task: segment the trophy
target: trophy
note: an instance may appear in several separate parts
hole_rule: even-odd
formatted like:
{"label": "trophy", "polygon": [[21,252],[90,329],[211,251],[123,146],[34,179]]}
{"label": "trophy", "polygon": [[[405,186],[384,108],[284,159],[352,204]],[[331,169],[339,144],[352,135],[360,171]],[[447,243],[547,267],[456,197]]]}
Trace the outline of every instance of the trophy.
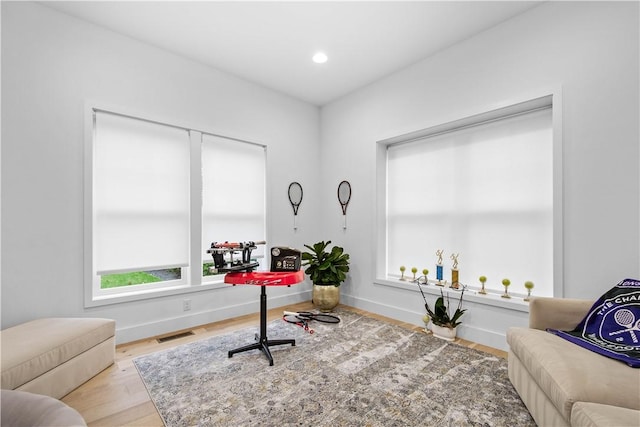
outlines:
{"label": "trophy", "polygon": [[527,296],[523,300],[529,302],[531,297],[531,292],[534,287],[534,283],[531,281],[526,281],[524,284],[524,286],[527,290]]}
{"label": "trophy", "polygon": [[443,250],[441,249],[436,251],[436,255],[438,256],[436,268],[436,277],[437,281],[436,285],[439,286],[445,286],[442,282],[443,276],[443,268],[442,263],[443,259],[442,258]]}
{"label": "trophy", "polygon": [[459,254],[451,254],[450,259],[453,260],[452,271],[452,279],[451,288],[456,289],[460,288],[459,287],[459,272],[457,266],[458,268],[458,260]]}
{"label": "trophy", "polygon": [[485,283],[487,279],[486,276],[481,276],[480,275],[479,280],[481,283],[481,290],[477,292],[480,294],[485,295],[487,294],[487,293],[485,289]]}
{"label": "trophy", "polygon": [[505,298],[508,299],[512,297],[508,294],[508,287],[510,284],[510,280],[506,278],[502,280],[502,283],[505,289],[504,295],[503,293],[500,297]]}

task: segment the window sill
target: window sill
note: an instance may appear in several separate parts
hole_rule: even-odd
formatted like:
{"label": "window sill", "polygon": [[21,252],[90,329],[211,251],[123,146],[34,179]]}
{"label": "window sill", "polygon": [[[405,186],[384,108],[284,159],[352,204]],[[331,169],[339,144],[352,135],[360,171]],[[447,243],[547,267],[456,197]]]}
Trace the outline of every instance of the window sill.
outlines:
{"label": "window sill", "polygon": [[197,285],[184,284],[176,286],[158,289],[152,289],[140,291],[131,291],[99,296],[94,296],[92,300],[85,303],[85,308],[105,306],[108,305],[138,301],[177,295],[188,294],[197,292],[213,290],[223,288],[229,286],[224,284],[222,280],[218,280],[213,282]]}
{"label": "window sill", "polygon": [[[529,312],[529,306],[528,302],[524,301],[522,296],[514,295],[509,299],[503,298],[497,293],[479,294],[477,290],[467,288],[464,295],[464,301],[492,306],[523,312]],[[413,282],[390,278],[376,278],[373,283],[376,285],[391,287],[419,293],[418,285]],[[462,292],[448,287],[442,287],[435,285],[430,282],[428,285],[421,285],[425,295],[432,295],[439,296],[441,291],[452,297],[458,297]]]}

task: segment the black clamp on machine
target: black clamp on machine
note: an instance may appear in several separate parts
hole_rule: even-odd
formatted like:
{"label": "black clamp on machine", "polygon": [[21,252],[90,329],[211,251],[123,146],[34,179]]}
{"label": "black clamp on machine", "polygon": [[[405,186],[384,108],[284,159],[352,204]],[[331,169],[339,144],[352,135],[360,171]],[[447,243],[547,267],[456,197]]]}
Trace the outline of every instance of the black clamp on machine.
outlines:
{"label": "black clamp on machine", "polygon": [[[211,270],[212,273],[245,272],[251,272],[260,264],[255,260],[251,260],[251,253],[258,245],[262,245],[266,243],[265,241],[227,242],[215,242],[211,243],[211,248],[206,251],[211,254],[214,262],[214,266]],[[271,272],[294,272],[300,270],[301,266],[301,252],[296,249],[278,246],[271,248]],[[241,252],[241,259],[234,259],[234,254]],[[228,260],[226,257],[228,253]]]}

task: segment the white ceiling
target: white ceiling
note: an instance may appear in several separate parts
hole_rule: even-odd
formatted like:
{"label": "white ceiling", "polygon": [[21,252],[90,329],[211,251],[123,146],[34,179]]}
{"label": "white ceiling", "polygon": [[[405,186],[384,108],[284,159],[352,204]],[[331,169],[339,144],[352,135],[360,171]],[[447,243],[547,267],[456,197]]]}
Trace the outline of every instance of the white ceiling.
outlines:
{"label": "white ceiling", "polygon": [[[429,1],[408,2],[398,1],[364,2],[359,1],[257,2],[227,1],[127,1],[123,2],[67,1],[46,1],[45,5],[175,53],[316,105],[323,105],[433,54],[538,5],[539,1]],[[326,52],[330,60],[321,66],[312,62],[311,57],[318,49]]]}

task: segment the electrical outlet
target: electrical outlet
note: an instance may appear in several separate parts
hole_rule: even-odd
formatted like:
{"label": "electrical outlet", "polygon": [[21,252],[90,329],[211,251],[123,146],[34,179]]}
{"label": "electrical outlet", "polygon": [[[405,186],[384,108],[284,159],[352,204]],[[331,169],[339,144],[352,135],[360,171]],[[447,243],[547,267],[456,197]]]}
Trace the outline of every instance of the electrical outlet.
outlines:
{"label": "electrical outlet", "polygon": [[191,309],[191,300],[189,299],[184,299],[183,302],[183,311],[190,311]]}

